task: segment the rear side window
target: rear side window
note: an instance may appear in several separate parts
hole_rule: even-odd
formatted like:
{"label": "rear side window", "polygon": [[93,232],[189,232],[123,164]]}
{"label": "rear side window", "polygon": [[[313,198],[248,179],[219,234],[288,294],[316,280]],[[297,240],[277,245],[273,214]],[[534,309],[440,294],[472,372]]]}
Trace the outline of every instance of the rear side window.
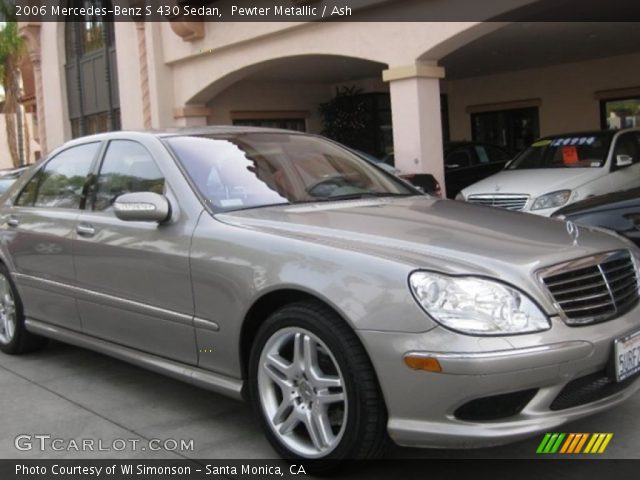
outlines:
{"label": "rear side window", "polygon": [[142,192],[151,192],[163,194],[165,187],[165,180],[149,152],[143,146],[136,142],[127,140],[115,140],[110,142],[101,167],[96,186],[93,210],[98,211],[105,211],[110,209],[117,197],[125,193]]}
{"label": "rear side window", "polygon": [[52,208],[79,209],[83,196],[83,189],[92,164],[100,144],[96,142],[72,147],[63,151],[50,160],[25,186],[16,201],[16,206],[30,206]]}
{"label": "rear side window", "polygon": [[634,163],[640,162],[640,134],[633,132],[620,135],[615,146],[614,156],[623,155],[631,157]]}
{"label": "rear side window", "polygon": [[453,169],[467,167],[471,166],[472,162],[471,157],[469,153],[466,149],[459,149],[453,151],[446,156],[445,161],[445,167],[449,169]]}
{"label": "rear side window", "polygon": [[511,159],[512,156],[507,152],[498,148],[494,147],[490,145],[485,145],[484,148],[489,158],[490,162],[505,162]]}

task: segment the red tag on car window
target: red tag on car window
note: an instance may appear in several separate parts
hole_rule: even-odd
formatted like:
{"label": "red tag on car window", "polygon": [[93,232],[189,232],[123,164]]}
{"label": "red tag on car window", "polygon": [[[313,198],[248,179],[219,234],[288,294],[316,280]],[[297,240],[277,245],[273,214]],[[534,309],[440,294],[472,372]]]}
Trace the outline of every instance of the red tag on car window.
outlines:
{"label": "red tag on car window", "polygon": [[576,164],[579,160],[577,148],[574,146],[563,146],[562,149],[563,164]]}

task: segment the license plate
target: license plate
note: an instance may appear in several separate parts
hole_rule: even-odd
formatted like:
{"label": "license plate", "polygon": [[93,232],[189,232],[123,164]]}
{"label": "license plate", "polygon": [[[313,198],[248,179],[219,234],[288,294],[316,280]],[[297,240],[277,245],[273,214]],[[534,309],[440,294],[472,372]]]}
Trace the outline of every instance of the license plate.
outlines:
{"label": "license plate", "polygon": [[629,335],[615,340],[614,343],[616,381],[620,382],[640,371],[640,330]]}

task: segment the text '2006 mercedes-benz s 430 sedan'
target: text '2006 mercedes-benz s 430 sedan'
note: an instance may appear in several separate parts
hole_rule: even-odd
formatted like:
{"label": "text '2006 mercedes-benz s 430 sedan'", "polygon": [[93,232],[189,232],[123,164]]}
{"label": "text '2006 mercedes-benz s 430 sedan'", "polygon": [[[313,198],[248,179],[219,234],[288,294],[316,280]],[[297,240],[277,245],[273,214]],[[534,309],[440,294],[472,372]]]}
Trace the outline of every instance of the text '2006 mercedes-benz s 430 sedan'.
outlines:
{"label": "text '2006 mercedes-benz s 430 sedan'", "polygon": [[305,134],[265,129],[214,127],[208,129],[167,133],[118,132],[82,138],[65,144],[19,179],[1,199],[0,346],[7,353],[22,353],[42,346],[47,337],[89,348],[224,394],[251,401],[274,448],[284,457],[310,459],[370,458],[379,454],[388,437],[400,445],[465,448],[500,444],[554,429],[563,423],[615,406],[638,390],[640,330],[638,279],[639,250],[615,234],[543,218],[429,197],[329,140]]}

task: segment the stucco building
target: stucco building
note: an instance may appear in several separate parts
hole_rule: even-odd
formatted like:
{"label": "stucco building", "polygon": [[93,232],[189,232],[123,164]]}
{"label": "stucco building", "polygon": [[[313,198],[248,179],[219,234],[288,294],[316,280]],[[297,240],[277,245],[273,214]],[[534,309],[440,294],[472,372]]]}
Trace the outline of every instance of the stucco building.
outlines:
{"label": "stucco building", "polygon": [[[140,129],[217,124],[251,124],[292,128],[318,133],[324,128],[318,105],[330,101],[342,87],[362,95],[370,120],[369,152],[380,156],[393,152],[397,167],[408,172],[430,171],[443,180],[442,148],[444,140],[482,140],[516,150],[539,135],[612,126],[640,125],[640,24],[632,23],[459,22],[312,22],[308,23],[228,22],[126,22],[106,23],[95,17],[85,23],[23,22],[20,30],[27,39],[34,76],[38,136],[43,153],[74,136],[110,129]],[[532,0],[502,1],[483,1],[485,18],[493,20],[511,9],[536,2]],[[385,18],[385,9],[403,9],[403,1],[373,1],[381,18]]]}

